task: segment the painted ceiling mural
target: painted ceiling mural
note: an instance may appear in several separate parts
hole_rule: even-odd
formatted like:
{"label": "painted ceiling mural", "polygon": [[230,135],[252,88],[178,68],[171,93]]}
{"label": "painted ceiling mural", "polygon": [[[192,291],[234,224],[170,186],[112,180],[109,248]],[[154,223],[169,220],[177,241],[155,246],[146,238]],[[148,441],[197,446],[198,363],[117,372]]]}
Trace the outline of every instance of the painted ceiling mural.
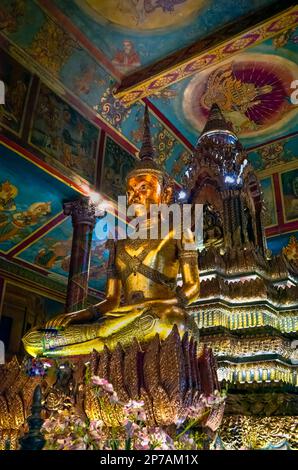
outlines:
{"label": "painted ceiling mural", "polygon": [[[161,60],[167,61],[168,54],[191,44],[243,15],[275,2],[271,1],[159,0],[2,0],[0,11],[0,79],[4,81],[6,89],[6,102],[0,109],[0,133],[24,147],[35,159],[7,146],[4,142],[0,149],[0,252],[5,256],[64,282],[68,273],[72,231],[71,222],[61,214],[63,200],[74,198],[91,187],[112,199],[123,193],[125,176],[134,164],[141,146],[144,104],[149,103],[153,142],[158,160],[179,184],[212,103],[218,103],[227,120],[231,122],[248,152],[248,158],[259,174],[265,205],[264,221],[270,250],[275,253],[288,243],[291,236],[298,236],[298,127],[297,106],[291,102],[291,82],[298,78],[298,28],[293,27],[252,47],[240,46],[238,54],[161,89],[146,98],[127,107],[114,93],[123,78]],[[108,253],[95,231],[92,243],[92,258],[89,287],[97,291],[103,291]]]}
{"label": "painted ceiling mural", "polygon": [[1,126],[11,129],[16,135],[20,135],[22,131],[22,127],[24,119],[25,103],[28,96],[28,93],[31,81],[31,74],[7,54],[3,50],[1,53],[0,69],[1,79],[4,83],[7,98],[4,106],[1,106],[0,111],[0,120]]}
{"label": "painted ceiling mural", "polygon": [[232,123],[243,144],[249,147],[260,144],[277,137],[297,131],[297,105],[291,103],[290,97],[293,91],[291,84],[298,75],[298,28],[282,43],[276,39],[271,39],[242,53],[219,65],[206,70],[166,88],[165,96],[151,96],[151,100],[162,111],[164,115],[171,118],[177,128],[181,129],[183,133],[193,145],[202,129],[212,103],[216,102],[221,108],[226,119]]}
{"label": "painted ceiling mural", "polygon": [[52,223],[62,213],[62,206],[61,201],[66,200],[71,200],[78,195],[76,192],[21,156],[5,145],[0,144],[0,162],[1,168],[0,191],[0,252],[7,254],[35,233],[36,231],[46,227],[50,228]]}
{"label": "painted ceiling mural", "polygon": [[[205,36],[210,32],[231,21],[260,7],[272,4],[270,0],[256,0],[249,2],[245,0],[241,0],[236,3],[232,0],[221,2],[214,0],[143,0],[136,2],[132,0],[53,0],[57,7],[66,14],[111,61],[122,74],[126,74],[139,67],[144,66],[166,56],[177,49],[177,44],[181,48]],[[48,3],[43,1],[44,5]]]}
{"label": "painted ceiling mural", "polygon": [[[54,161],[57,165],[61,164],[65,167],[77,173],[92,184],[95,182],[96,159],[96,155],[99,136],[99,129],[92,125],[84,118],[66,103],[62,100],[43,84],[39,91],[38,98],[31,129],[30,142],[34,147],[40,150],[41,154],[45,156],[45,161]],[[53,158],[48,159],[49,156]]]}

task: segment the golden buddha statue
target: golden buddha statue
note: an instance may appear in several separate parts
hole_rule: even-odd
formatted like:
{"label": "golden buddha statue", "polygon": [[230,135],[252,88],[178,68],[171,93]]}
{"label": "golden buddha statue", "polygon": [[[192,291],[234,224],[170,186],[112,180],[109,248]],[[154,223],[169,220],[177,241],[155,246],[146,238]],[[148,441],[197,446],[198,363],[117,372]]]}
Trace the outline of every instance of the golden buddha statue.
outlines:
{"label": "golden buddha statue", "polygon": [[[110,251],[105,300],[84,310],[59,315],[47,323],[44,330],[30,330],[23,339],[24,347],[29,354],[35,356],[56,357],[89,354],[94,349],[101,353],[105,345],[112,350],[119,343],[125,347],[132,343],[135,337],[141,344],[151,339],[158,333],[161,339],[167,337],[175,323],[181,335],[188,329],[196,338],[197,327],[184,308],[199,296],[199,278],[197,250],[188,248],[191,237],[178,240],[172,227],[167,236],[158,238],[113,240],[108,240]],[[167,204],[171,201],[173,188],[167,175],[154,160],[154,154],[151,142],[148,111],[146,107],[144,121],[144,136],[138,164],[127,176],[127,205],[141,204],[149,215],[151,204]],[[156,222],[147,218],[142,229],[147,231]],[[183,284],[177,287],[177,275],[181,272]],[[124,296],[126,305],[120,305],[121,292]]]}

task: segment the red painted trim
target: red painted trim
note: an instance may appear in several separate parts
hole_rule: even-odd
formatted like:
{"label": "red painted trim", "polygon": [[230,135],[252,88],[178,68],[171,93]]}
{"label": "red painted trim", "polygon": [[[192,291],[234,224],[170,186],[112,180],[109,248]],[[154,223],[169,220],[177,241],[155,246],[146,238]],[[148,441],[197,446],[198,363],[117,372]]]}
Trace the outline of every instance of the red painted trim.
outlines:
{"label": "red painted trim", "polygon": [[250,152],[254,150],[268,145],[279,141],[286,140],[290,138],[298,135],[298,130],[287,135],[279,137],[275,139],[270,140],[258,145],[251,147],[247,147],[245,151]]}
{"label": "red painted trim", "polygon": [[148,98],[144,98],[142,101],[149,106],[147,107],[150,108],[153,112],[178,138],[182,142],[183,142],[186,147],[193,153],[194,147],[186,138],[168,119]]}
{"label": "red painted trim", "polygon": [[266,237],[269,237],[285,233],[290,232],[297,230],[298,232],[298,221],[294,221],[284,224],[283,224],[280,226],[271,227],[266,229],[265,231]]}
{"label": "red painted trim", "polygon": [[50,0],[38,0],[39,5],[51,16],[55,18],[60,26],[61,26],[83,45],[87,50],[100,64],[104,66],[109,73],[120,82],[122,78],[122,74],[117,70],[111,62],[100,49],[97,48],[65,14]]}
{"label": "red painted trim", "polygon": [[45,170],[52,175],[57,177],[71,187],[72,187],[81,193],[86,194],[88,193],[82,189],[82,188],[67,177],[52,167],[42,160],[38,158],[29,151],[23,147],[1,134],[0,139],[0,143],[3,143],[11,148],[17,152],[22,156],[28,158],[31,162]]}
{"label": "red painted trim", "polygon": [[37,267],[36,265],[32,265],[29,263],[25,261],[18,258],[10,259],[8,255],[9,254],[0,253],[0,257],[7,260],[8,262],[12,262],[16,264],[20,265],[27,269],[29,269],[43,275],[48,276],[51,272],[48,271],[42,268]]}
{"label": "red painted trim", "polygon": [[63,213],[61,213],[58,215],[48,223],[43,226],[30,235],[28,238],[19,244],[8,253],[7,254],[8,258],[12,258],[21,251],[23,250],[29,245],[40,238],[50,230],[62,221],[67,218]]}
{"label": "red painted trim", "polygon": [[283,226],[284,224],[283,209],[282,202],[282,198],[280,185],[279,176],[277,172],[272,175],[273,179],[274,188],[276,205],[277,217],[277,222],[279,227]]}

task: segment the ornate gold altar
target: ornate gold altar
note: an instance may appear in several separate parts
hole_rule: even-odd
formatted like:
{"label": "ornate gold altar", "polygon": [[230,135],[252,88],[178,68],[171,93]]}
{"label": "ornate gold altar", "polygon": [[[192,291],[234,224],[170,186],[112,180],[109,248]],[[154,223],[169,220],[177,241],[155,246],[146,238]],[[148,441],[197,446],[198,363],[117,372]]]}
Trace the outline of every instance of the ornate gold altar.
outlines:
{"label": "ornate gold altar", "polygon": [[[298,267],[293,243],[279,255],[273,257],[267,248],[263,225],[264,207],[261,187],[252,167],[247,160],[246,153],[229,123],[225,121],[218,105],[213,105],[208,121],[196,146],[184,183],[189,190],[192,203],[204,203],[204,246],[199,255],[200,279],[200,297],[188,309],[195,319],[200,331],[200,340],[213,350],[218,362],[218,376],[222,386],[227,387],[228,391],[222,435],[223,443],[236,448],[248,446],[247,432],[254,433],[256,446],[276,445],[286,439],[292,447],[297,447],[298,382],[297,349],[298,315]],[[238,437],[232,442],[232,428]],[[279,425],[275,433],[274,428],[279,419],[283,426]]]}
{"label": "ornate gold altar", "polygon": [[[100,420],[108,427],[117,425],[120,421],[120,409],[97,396],[91,383],[86,380],[86,375],[93,374],[109,381],[122,402],[140,398],[144,403],[148,424],[169,427],[180,420],[186,419],[186,410],[199,404],[203,397],[210,397],[219,388],[216,372],[216,364],[210,348],[198,348],[199,332],[194,320],[185,308],[199,296],[199,275],[197,250],[193,246],[193,236],[191,232],[184,232],[180,239],[175,236],[176,227],[171,226],[166,236],[160,232],[161,216],[153,217],[150,210],[152,204],[169,204],[173,196],[173,183],[165,172],[155,161],[150,132],[148,111],[146,107],[144,119],[144,136],[138,164],[127,176],[127,194],[128,206],[138,205],[136,215],[140,216],[139,233],[150,235],[132,239],[109,241],[109,261],[105,300],[86,309],[62,314],[49,321],[44,328],[35,328],[27,332],[23,340],[25,349],[32,357],[57,359],[66,358],[69,362],[69,379],[62,388],[59,380],[49,387],[48,381],[44,381],[45,408],[51,411],[64,404],[69,398],[80,413],[92,420]],[[203,415],[201,424],[211,432],[215,431],[221,422],[223,411],[223,403]],[[76,217],[84,217],[85,205],[78,205],[72,210],[80,210]],[[152,226],[157,227],[157,237],[151,240],[150,236]],[[5,390],[2,403],[7,402],[11,391]],[[182,285],[177,285],[178,273],[182,279]],[[27,416],[23,398],[23,417]],[[8,405],[7,416],[13,412]],[[20,397],[22,393],[18,390],[14,395]],[[5,421],[2,426],[10,424]],[[124,302],[120,302],[122,294]]]}

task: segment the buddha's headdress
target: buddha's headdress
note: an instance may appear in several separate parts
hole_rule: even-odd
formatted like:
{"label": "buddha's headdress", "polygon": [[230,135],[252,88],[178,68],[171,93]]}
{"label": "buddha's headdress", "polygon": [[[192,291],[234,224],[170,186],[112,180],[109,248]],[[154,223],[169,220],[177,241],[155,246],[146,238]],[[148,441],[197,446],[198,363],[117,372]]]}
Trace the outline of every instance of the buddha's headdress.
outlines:
{"label": "buddha's headdress", "polygon": [[137,163],[134,169],[129,172],[126,178],[127,181],[129,178],[141,175],[149,175],[147,174],[155,175],[159,180],[161,184],[165,184],[169,177],[162,167],[156,162],[152,142],[150,128],[150,121],[148,109],[146,104],[144,114],[144,127],[142,144],[139,155],[140,160]]}

